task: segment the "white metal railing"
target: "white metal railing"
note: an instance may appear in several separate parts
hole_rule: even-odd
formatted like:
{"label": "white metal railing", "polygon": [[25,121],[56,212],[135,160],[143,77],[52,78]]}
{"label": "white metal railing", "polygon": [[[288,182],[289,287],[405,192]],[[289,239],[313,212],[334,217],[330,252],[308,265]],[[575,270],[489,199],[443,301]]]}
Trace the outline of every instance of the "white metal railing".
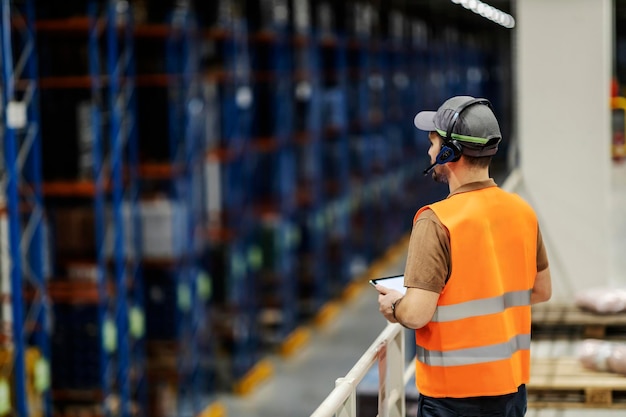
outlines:
{"label": "white metal railing", "polygon": [[405,388],[407,383],[413,375],[415,369],[412,363],[405,369],[405,329],[398,324],[389,323],[346,375],[337,379],[333,390],[311,415],[311,417],[356,417],[356,405],[357,387],[371,368],[377,363],[379,372],[378,385],[378,417],[405,417]]}

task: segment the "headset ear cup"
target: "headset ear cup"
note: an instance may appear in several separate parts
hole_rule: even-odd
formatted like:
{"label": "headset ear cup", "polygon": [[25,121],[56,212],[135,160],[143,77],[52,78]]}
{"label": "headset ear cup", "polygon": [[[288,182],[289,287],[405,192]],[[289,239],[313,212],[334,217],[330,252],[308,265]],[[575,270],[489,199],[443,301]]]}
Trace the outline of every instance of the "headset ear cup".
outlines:
{"label": "headset ear cup", "polygon": [[443,144],[435,160],[437,164],[441,165],[455,160],[459,158],[455,152],[455,148],[450,146],[447,144]]}
{"label": "headset ear cup", "polygon": [[462,149],[460,145],[455,141],[446,141],[442,146],[436,158],[436,163],[441,165],[449,162],[454,162],[459,160],[462,154]]}

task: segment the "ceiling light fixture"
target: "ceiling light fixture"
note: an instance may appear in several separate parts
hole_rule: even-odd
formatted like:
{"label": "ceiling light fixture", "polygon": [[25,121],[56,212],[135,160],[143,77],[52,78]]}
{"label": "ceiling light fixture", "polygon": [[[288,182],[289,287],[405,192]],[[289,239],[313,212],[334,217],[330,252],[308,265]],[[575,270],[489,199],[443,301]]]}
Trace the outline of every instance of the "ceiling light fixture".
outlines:
{"label": "ceiling light fixture", "polygon": [[511,29],[515,27],[515,19],[510,15],[498,9],[479,0],[451,0],[453,3],[458,4],[469,10],[502,26]]}

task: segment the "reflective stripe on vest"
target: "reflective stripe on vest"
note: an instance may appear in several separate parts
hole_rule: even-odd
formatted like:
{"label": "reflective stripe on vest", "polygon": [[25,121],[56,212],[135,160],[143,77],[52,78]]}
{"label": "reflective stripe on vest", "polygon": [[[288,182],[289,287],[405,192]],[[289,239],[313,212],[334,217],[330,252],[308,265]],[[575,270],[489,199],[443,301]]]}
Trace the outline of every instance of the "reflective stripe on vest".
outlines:
{"label": "reflective stripe on vest", "polygon": [[514,353],[520,350],[529,350],[531,338],[529,333],[524,335],[518,335],[506,342],[494,345],[463,349],[444,351],[429,351],[420,346],[417,346],[417,360],[429,366],[453,366],[477,364],[511,358]]}
{"label": "reflective stripe on vest", "polygon": [[431,321],[434,322],[447,322],[466,318],[486,315],[504,312],[507,308],[519,306],[525,306],[530,305],[530,300],[531,290],[522,290],[518,291],[508,292],[500,296],[484,299],[474,300],[452,305],[438,306]]}

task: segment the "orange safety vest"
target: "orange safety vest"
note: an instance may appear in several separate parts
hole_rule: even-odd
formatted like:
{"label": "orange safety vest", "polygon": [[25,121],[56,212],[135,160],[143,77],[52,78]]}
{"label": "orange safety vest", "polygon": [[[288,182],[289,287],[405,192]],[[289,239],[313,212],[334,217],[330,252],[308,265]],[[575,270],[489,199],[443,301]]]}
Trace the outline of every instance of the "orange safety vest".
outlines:
{"label": "orange safety vest", "polygon": [[415,331],[417,349],[416,372],[416,384],[419,392],[432,397],[468,397],[502,395],[515,392],[521,384],[528,383],[530,370],[530,328],[531,324],[530,295],[536,275],[537,219],[533,209],[518,196],[494,186],[482,189],[453,195],[444,200],[421,208],[414,218],[429,207],[449,231],[452,271],[439,299],[433,318],[426,326]]}

